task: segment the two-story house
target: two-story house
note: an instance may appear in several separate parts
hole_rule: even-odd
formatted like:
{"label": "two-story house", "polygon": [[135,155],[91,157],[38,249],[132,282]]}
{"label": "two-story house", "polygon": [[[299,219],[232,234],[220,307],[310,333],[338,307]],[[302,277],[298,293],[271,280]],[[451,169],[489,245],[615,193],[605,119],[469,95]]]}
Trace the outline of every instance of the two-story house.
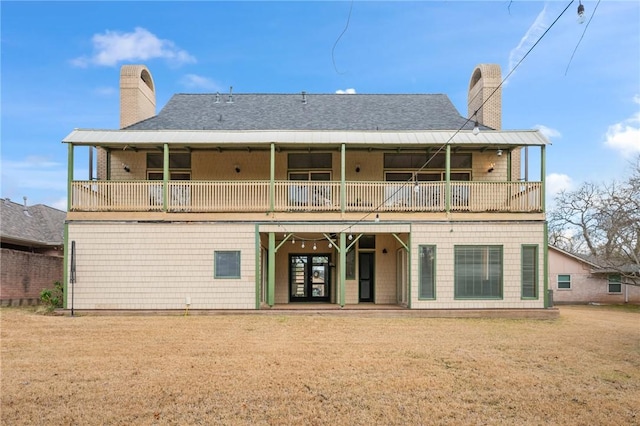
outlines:
{"label": "two-story house", "polygon": [[[395,305],[415,309],[546,308],[546,226],[544,206],[545,147],[549,142],[538,130],[501,130],[501,74],[498,65],[481,64],[473,71],[469,84],[468,117],[461,116],[445,94],[235,94],[175,94],[156,116],[155,84],[149,70],[141,64],[121,67],[121,130],[75,129],[62,141],[68,145],[69,168],[66,260],[67,308],[84,309],[258,309],[311,302],[340,306],[362,304]],[[83,145],[98,149],[97,180],[75,180],[73,175],[74,149]],[[522,150],[539,149],[541,179],[534,181],[521,180]]]}

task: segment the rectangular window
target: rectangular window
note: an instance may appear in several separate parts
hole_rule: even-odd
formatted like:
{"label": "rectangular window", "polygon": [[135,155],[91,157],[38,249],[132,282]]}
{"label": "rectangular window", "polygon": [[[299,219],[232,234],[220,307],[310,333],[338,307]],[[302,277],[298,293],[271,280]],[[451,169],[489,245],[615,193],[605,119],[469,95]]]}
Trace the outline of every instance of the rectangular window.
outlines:
{"label": "rectangular window", "polygon": [[309,170],[318,169],[332,169],[332,153],[290,153],[288,156],[288,169],[305,169]]}
{"label": "rectangular window", "polygon": [[[169,166],[170,180],[191,180],[191,153],[173,153],[169,155]],[[147,180],[163,180],[164,172],[163,173],[164,153],[147,153],[146,166],[147,164]]]}
{"label": "rectangular window", "polygon": [[608,278],[608,292],[611,293],[621,293],[622,291],[622,286],[621,279],[620,275],[609,275]]}
{"label": "rectangular window", "polygon": [[435,246],[421,245],[419,247],[419,299],[435,299]]}
{"label": "rectangular window", "polygon": [[460,299],[498,299],[502,298],[503,277],[503,251],[501,246],[456,246],[454,249],[454,297]]}
{"label": "rectangular window", "polygon": [[571,289],[571,276],[567,274],[559,274],[557,277],[557,288],[560,289]]}
{"label": "rectangular window", "polygon": [[521,262],[522,276],[522,298],[538,298],[538,245],[522,245],[522,258]]}
{"label": "rectangular window", "polygon": [[[169,169],[191,169],[191,153],[169,153]],[[163,169],[164,159],[164,153],[147,153],[147,169]]]}
{"label": "rectangular window", "polygon": [[[446,158],[445,154],[404,153],[386,153],[384,156],[384,169],[445,169],[446,165]],[[458,153],[456,154],[451,154],[451,161],[450,165],[451,169],[472,169],[472,154],[468,153]]]}
{"label": "rectangular window", "polygon": [[240,278],[240,251],[215,251],[214,256],[214,278]]}

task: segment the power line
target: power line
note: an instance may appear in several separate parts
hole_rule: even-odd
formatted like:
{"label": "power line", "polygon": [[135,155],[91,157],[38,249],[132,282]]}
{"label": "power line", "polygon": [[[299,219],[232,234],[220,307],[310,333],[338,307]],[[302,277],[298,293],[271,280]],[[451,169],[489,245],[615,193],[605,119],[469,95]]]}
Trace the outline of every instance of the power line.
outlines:
{"label": "power line", "polygon": [[600,0],[598,0],[598,1],[590,18],[586,25],[582,34],[572,54],[569,62],[565,71],[565,76],[567,75],[568,71],[574,56],[583,38],[590,23],[593,18],[598,7],[600,3]]}
{"label": "power line", "polygon": [[[545,31],[527,51],[496,87],[475,111],[472,116],[467,118],[465,122],[449,137],[447,141],[442,144],[434,154],[429,157],[426,161],[416,172],[417,173],[423,170],[453,139],[471,120],[472,117],[477,117],[478,112],[495,94],[522,63],[564,14],[575,1],[571,0]],[[372,210],[368,212],[358,220],[340,230],[339,233],[347,231],[362,222],[368,217],[374,213],[378,213],[379,209],[389,200],[395,196],[408,184],[413,182],[413,177],[403,183],[405,184],[400,187],[385,199]],[[344,31],[340,36],[345,32],[348,26],[349,19]],[[284,227],[280,222],[278,225]]]}

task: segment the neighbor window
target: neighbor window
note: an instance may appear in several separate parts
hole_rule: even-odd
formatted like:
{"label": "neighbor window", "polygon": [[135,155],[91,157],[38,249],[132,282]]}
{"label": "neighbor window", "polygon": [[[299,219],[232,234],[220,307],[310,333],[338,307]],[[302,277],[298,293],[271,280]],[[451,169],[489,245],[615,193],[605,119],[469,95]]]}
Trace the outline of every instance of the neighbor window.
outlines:
{"label": "neighbor window", "polygon": [[567,274],[561,274],[557,276],[557,288],[560,289],[571,289],[571,276]]}
{"label": "neighbor window", "polygon": [[522,276],[522,298],[538,298],[538,245],[524,245],[522,248],[522,258],[521,262]]}
{"label": "neighbor window", "polygon": [[464,299],[498,299],[502,297],[503,274],[503,251],[502,246],[490,246],[455,246],[454,251],[454,294],[455,298]]}
{"label": "neighbor window", "polygon": [[621,279],[620,275],[609,275],[608,278],[608,292],[611,293],[621,293],[622,291],[622,286]]}
{"label": "neighbor window", "polygon": [[419,248],[419,299],[435,299],[435,246],[421,245]]}
{"label": "neighbor window", "polygon": [[240,278],[240,251],[215,251],[214,256],[214,278]]}

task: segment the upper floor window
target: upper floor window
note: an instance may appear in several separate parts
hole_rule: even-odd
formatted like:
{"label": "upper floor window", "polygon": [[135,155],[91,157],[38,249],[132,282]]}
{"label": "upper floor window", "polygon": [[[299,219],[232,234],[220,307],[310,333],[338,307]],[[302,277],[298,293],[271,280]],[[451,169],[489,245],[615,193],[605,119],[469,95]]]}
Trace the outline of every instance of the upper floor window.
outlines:
{"label": "upper floor window", "polygon": [[[169,153],[169,162],[170,180],[190,180],[191,176],[191,153]],[[164,157],[164,153],[147,153],[146,166],[147,164],[147,178],[150,180],[163,180]]]}
{"label": "upper floor window", "polygon": [[288,169],[303,170],[332,169],[332,153],[290,153],[288,156]]}
{"label": "upper floor window", "polygon": [[[425,170],[434,169],[446,169],[446,155],[444,154],[410,153],[384,153],[384,169],[421,169]],[[450,158],[450,169],[472,169],[472,153],[453,153]]]}

